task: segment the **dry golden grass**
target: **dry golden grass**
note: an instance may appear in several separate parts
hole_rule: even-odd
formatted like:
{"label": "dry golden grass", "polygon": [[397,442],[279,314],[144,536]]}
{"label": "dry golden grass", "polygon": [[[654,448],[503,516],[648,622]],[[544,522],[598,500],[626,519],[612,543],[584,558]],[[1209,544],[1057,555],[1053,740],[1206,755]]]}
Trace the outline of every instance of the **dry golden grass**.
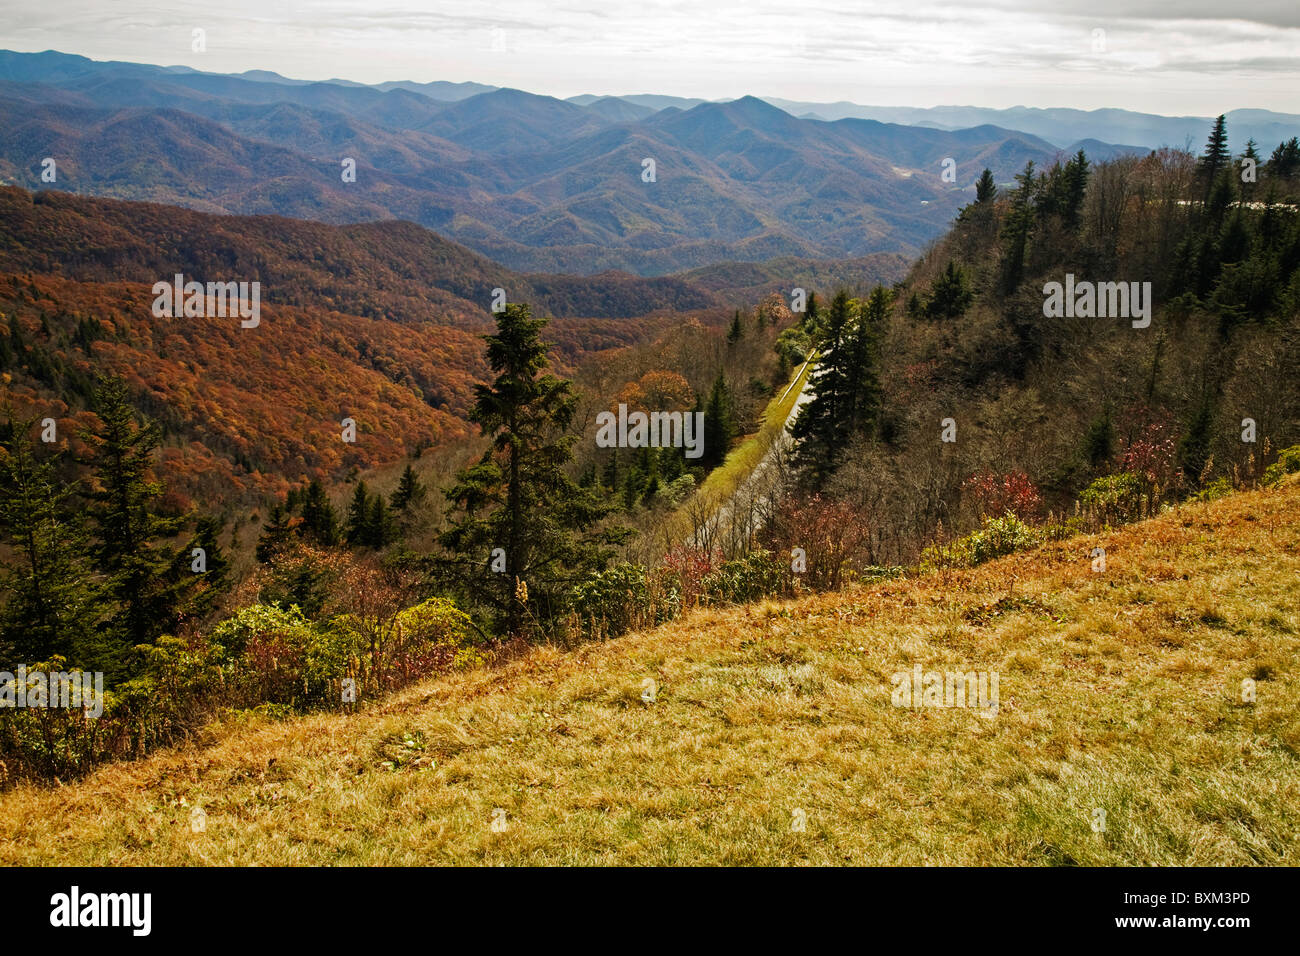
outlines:
{"label": "dry golden grass", "polygon": [[[82,782],[52,790],[23,786],[0,797],[0,862],[12,864],[1300,864],[1300,484],[1186,507],[1141,525],[1055,544],[970,571],[899,581],[801,600],[702,612],[657,630],[566,653],[544,647],[504,667],[432,681],[355,716],[317,715],[285,722],[219,727],[211,744],[103,768]],[[999,671],[1001,708],[992,720],[963,709],[906,710],[890,706],[891,674],[920,662],[926,669]],[[1099,543],[1107,549],[1107,572],[1091,573],[1088,552]],[[206,808],[206,831],[191,832],[192,806]],[[1257,680],[1257,702],[1242,703],[1242,679]],[[1091,829],[1097,808],[1106,812],[1105,832]],[[796,810],[807,814],[804,833],[791,830]],[[653,702],[641,699],[647,677],[657,684]],[[490,826],[497,808],[506,811],[503,833]]]}

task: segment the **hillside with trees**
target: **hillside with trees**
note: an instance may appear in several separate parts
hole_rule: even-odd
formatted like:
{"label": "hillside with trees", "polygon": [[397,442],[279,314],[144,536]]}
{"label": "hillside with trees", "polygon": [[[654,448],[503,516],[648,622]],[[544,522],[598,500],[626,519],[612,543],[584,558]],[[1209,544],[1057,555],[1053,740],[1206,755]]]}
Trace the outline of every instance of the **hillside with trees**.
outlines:
{"label": "hillside with trees", "polygon": [[[539,642],[565,647],[656,626],[692,612],[937,572],[945,580],[1016,552],[1087,540],[1152,516],[1172,529],[1171,508],[1284,484],[1300,467],[1300,218],[1293,144],[1232,156],[1220,121],[1201,157],[1173,150],[1093,164],[1082,151],[1041,171],[1031,161],[1006,192],[986,173],[951,229],[894,288],[812,290],[800,301],[773,293],[751,307],[627,323],[634,338],[617,339],[618,320],[563,326],[515,301],[493,316],[493,332],[275,304],[256,330],[228,320],[175,321],[148,317],[148,286],[16,275],[3,279],[6,408],[0,529],[9,651],[112,674],[113,707],[93,735],[67,715],[0,715],[0,748],[14,777],[61,778],[198,733],[221,709],[350,710],[430,675],[508,661]],[[735,484],[756,520],[726,546],[700,541],[700,494],[711,476],[756,467],[756,448],[773,480],[760,489]],[[598,415],[617,411],[702,417],[703,447],[604,447],[596,441]],[[1090,292],[1054,313],[1050,288],[1135,283],[1122,314],[1097,315],[1101,299]],[[786,453],[760,442],[800,381],[807,391]],[[233,522],[211,505],[232,481],[243,480],[264,509]],[[238,466],[205,470],[179,450],[193,446]],[[339,435],[344,414],[356,424],[355,444]]]}
{"label": "hillside with trees", "polygon": [[[1290,158],[1296,143],[1281,143],[1266,160],[1252,143],[1240,157],[1229,154],[1221,118],[1201,156],[1170,150],[1092,164],[1083,153],[1042,171],[1028,163],[1012,188],[1000,193],[988,175],[947,236],[930,248],[899,287],[844,304],[807,333],[825,353],[817,398],[800,424],[802,466],[789,507],[811,492],[855,514],[864,531],[856,559],[870,565],[910,563],[930,547],[1012,512],[1022,521],[1068,521],[1083,508],[1131,519],[1154,513],[1170,502],[1251,485],[1300,434],[1300,172]],[[1081,283],[1150,283],[1150,318],[1045,316],[1049,284],[1065,281]],[[873,358],[864,364],[851,356],[865,347]],[[865,384],[850,386],[846,378],[854,369]]]}

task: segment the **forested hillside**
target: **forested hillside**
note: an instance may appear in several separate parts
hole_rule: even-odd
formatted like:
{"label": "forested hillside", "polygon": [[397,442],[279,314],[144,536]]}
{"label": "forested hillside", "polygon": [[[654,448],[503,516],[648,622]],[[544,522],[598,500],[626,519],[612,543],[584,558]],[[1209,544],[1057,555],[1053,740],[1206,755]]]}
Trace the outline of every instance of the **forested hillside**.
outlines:
{"label": "forested hillside", "polygon": [[[1300,433],[1300,156],[1293,141],[1232,156],[1220,119],[1202,156],[1167,150],[1093,165],[1083,154],[1045,170],[1028,164],[1011,189],[999,192],[986,176],[980,198],[962,211],[949,234],[927,251],[886,307],[879,297],[845,302],[802,331],[828,354],[819,371],[827,395],[809,408],[803,485],[849,509],[868,530],[854,547],[869,564],[906,563],[935,542],[1011,510],[1025,520],[1060,519],[1090,507],[1113,518],[1153,513],[1165,502],[1251,484]],[[1102,288],[1101,283],[1129,283],[1131,314],[1107,316]],[[1051,282],[1080,289],[1068,310],[1051,308]],[[851,350],[872,356],[865,369]],[[1145,318],[1134,311],[1145,291]]]}
{"label": "forested hillside", "polygon": [[[655,626],[699,607],[737,604],[922,573],[963,571],[1010,553],[1166,513],[1172,505],[1276,485],[1300,467],[1300,150],[1292,143],[1232,156],[1221,119],[1200,157],[1173,150],[1093,164],[1083,152],[1041,171],[1030,161],[1009,190],[987,170],[951,229],[896,287],[787,289],[744,308],[565,323],[512,298],[487,336],[418,315],[418,270],[353,287],[329,284],[348,245],[337,228],[310,226],[337,240],[313,267],[309,244],[275,260],[312,301],[269,303],[257,329],[229,319],[175,320],[150,316],[148,277],[117,283],[23,274],[0,277],[0,359],[5,367],[3,609],[0,638],[16,658],[59,658],[110,673],[116,700],[96,734],[26,713],[0,723],[0,744],[21,777],[56,778],[194,734],[220,709],[348,709],[430,674],[507,660],[538,640],[566,646]],[[65,256],[80,263],[70,224],[83,204],[122,216],[125,203],[10,193],[34,240],[51,224]],[[714,475],[732,476],[730,512],[750,515],[740,536],[710,540],[701,488]],[[788,455],[754,436],[807,380]],[[635,415],[669,429],[611,440],[601,417]],[[541,290],[582,302],[583,280],[557,280]],[[218,513],[233,485],[260,510]],[[125,270],[156,267],[145,241],[125,259]],[[160,206],[140,226],[165,242]],[[764,487],[741,481],[763,456]],[[247,221],[271,249],[271,222]],[[368,317],[336,311],[334,296]]]}
{"label": "forested hillside", "polygon": [[708,292],[674,277],[648,279],[617,272],[585,277],[519,274],[410,222],[377,222],[343,227],[273,216],[220,216],[164,205],[84,197],[57,191],[31,193],[15,188],[0,188],[0,272],[52,273],[84,281],[125,281],[152,284],[180,272],[200,281],[261,281],[265,302],[309,306],[408,323],[486,324],[497,288],[503,289],[507,301],[530,301],[551,315],[608,318],[641,316],[660,309],[691,310],[717,304]]}

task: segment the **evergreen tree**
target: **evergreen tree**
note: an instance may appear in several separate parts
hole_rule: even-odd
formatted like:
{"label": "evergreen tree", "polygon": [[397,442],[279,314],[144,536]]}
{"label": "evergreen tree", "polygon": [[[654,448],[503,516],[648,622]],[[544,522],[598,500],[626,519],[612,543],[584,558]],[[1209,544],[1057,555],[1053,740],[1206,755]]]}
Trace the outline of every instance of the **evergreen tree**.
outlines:
{"label": "evergreen tree", "polygon": [[858,317],[851,327],[846,340],[849,360],[845,369],[848,427],[850,437],[867,436],[873,431],[879,417],[882,393],[879,379],[880,347],[893,296],[884,286],[876,285],[859,311]]}
{"label": "evergreen tree", "polygon": [[317,479],[312,479],[302,495],[301,513],[303,519],[302,528],[315,542],[323,546],[332,546],[338,543],[339,533],[337,514],[325,491],[321,482]]}
{"label": "evergreen tree", "polygon": [[1012,195],[1011,207],[1003,224],[1002,235],[1003,253],[1001,271],[1001,290],[1008,295],[1014,292],[1023,278],[1029,238],[1034,219],[1034,164],[1032,159],[1016,178],[1019,187]]}
{"label": "evergreen tree", "polygon": [[851,340],[852,304],[847,292],[841,289],[832,301],[826,320],[826,330],[817,367],[813,372],[809,385],[813,398],[806,403],[791,430],[796,443],[795,461],[798,466],[814,487],[820,486],[834,469],[836,460],[846,445],[850,432],[850,418],[852,410],[849,367],[853,360]]}
{"label": "evergreen tree", "polygon": [[[219,598],[229,585],[229,564],[219,544],[219,537],[223,524],[220,519],[212,516],[204,516],[197,521],[195,533],[183,556],[189,561],[190,574],[196,574],[197,585],[193,588],[189,597],[187,612],[192,615],[202,617],[214,609]],[[194,572],[194,549],[202,549],[202,556],[205,569],[201,572]]]}
{"label": "evergreen tree", "polygon": [[16,314],[11,313],[9,317],[8,326],[9,331],[8,340],[19,365],[27,350],[25,338]]}
{"label": "evergreen tree", "polygon": [[1209,458],[1211,445],[1214,414],[1208,391],[1203,397],[1180,443],[1178,451],[1179,459],[1184,475],[1194,487],[1199,484],[1200,476]]}
{"label": "evergreen tree", "polygon": [[[1244,174],[1245,169],[1249,167],[1254,169],[1257,181],[1260,168],[1264,163],[1258,151],[1257,145],[1252,137],[1247,143],[1242,156],[1242,164],[1239,164],[1239,172]],[[1254,192],[1257,182],[1253,183],[1241,179],[1241,189],[1243,200],[1249,201]]]}
{"label": "evergreen tree", "polygon": [[743,330],[741,322],[741,314],[738,309],[734,313],[732,322],[727,335],[727,340],[729,344],[734,345],[743,337]]}
{"label": "evergreen tree", "polygon": [[411,464],[407,463],[398,484],[390,499],[390,506],[395,511],[404,511],[411,505],[419,503],[424,497],[425,489],[416,475]]}
{"label": "evergreen tree", "polygon": [[1291,139],[1279,144],[1271,155],[1268,167],[1269,173],[1281,179],[1289,180],[1300,176],[1300,138],[1292,137]]}
{"label": "evergreen tree", "polygon": [[95,479],[88,512],[98,543],[94,551],[98,570],[106,576],[105,590],[115,606],[101,627],[102,641],[96,650],[92,668],[105,671],[107,679],[116,680],[126,675],[133,647],[151,642],[176,625],[184,585],[179,576],[185,555],[166,543],[180,531],[183,519],[164,516],[156,510],[164,488],[151,475],[152,455],[161,442],[158,426],[149,420],[138,426],[121,379],[105,379],[95,391],[95,410],[102,425],[87,437],[96,450],[91,463]]}
{"label": "evergreen tree", "polygon": [[364,544],[377,549],[385,547],[390,541],[392,536],[392,527],[388,507],[382,495],[376,494],[370,498],[368,513],[365,525]]}
{"label": "evergreen tree", "polygon": [[996,198],[997,190],[993,175],[989,169],[985,168],[976,184],[976,204],[986,204],[991,202]]}
{"label": "evergreen tree", "polygon": [[708,470],[723,464],[732,440],[737,434],[731,395],[720,369],[712,387],[704,411],[703,452],[699,461]]}
{"label": "evergreen tree", "polygon": [[618,448],[611,448],[602,475],[602,485],[606,488],[612,491],[616,491],[619,486],[618,453]]}
{"label": "evergreen tree", "polygon": [[[547,373],[547,347],[540,337],[547,320],[533,319],[526,305],[512,303],[496,316],[497,334],[486,336],[488,362],[496,377],[490,385],[478,385],[470,417],[491,439],[491,446],[477,463],[461,472],[447,496],[454,506],[451,525],[440,540],[460,560],[460,587],[496,610],[507,634],[521,634],[528,618],[544,623],[562,610],[562,596],[576,576],[603,569],[611,555],[608,545],[625,539],[626,529],[598,527],[611,509],[593,490],[581,488],[566,474],[576,437],[564,434],[573,420],[577,402],[570,382]],[[492,573],[486,563],[495,548],[505,549],[506,574]]]}
{"label": "evergreen tree", "polygon": [[1064,221],[1069,228],[1075,228],[1079,223],[1090,174],[1090,165],[1084,152],[1081,148],[1066,165],[1063,174],[1063,199],[1061,212]]}
{"label": "evergreen tree", "polygon": [[0,568],[0,589],[6,596],[0,615],[0,649],[7,664],[43,662],[58,653],[76,665],[81,637],[91,631],[96,611],[90,573],[84,562],[85,535],[79,523],[78,513],[71,503],[73,490],[58,480],[53,459],[38,460],[30,437],[34,421],[15,424],[9,421],[0,462],[0,530],[4,536],[6,558]]}
{"label": "evergreen tree", "polygon": [[974,296],[967,286],[964,271],[950,260],[945,269],[936,280],[932,288],[930,299],[925,307],[925,315],[932,319],[949,319],[961,316],[969,307]]}
{"label": "evergreen tree", "polygon": [[256,559],[261,563],[270,563],[288,544],[292,533],[289,523],[289,516],[283,505],[276,503],[270,510],[268,522],[264,525],[255,550]]}
{"label": "evergreen tree", "polygon": [[1198,161],[1198,172],[1203,178],[1206,198],[1209,198],[1210,192],[1220,173],[1230,167],[1231,156],[1228,144],[1225,116],[1219,114],[1214,124],[1204,152]]}
{"label": "evergreen tree", "polygon": [[820,306],[815,291],[809,292],[806,304],[806,310],[801,319],[800,325],[807,331],[815,343],[820,325]]}
{"label": "evergreen tree", "polygon": [[361,480],[357,484],[347,513],[345,529],[345,538],[348,545],[355,547],[369,544],[371,515],[370,498],[365,481]]}
{"label": "evergreen tree", "polygon": [[1109,463],[1115,452],[1116,433],[1112,418],[1111,409],[1108,404],[1102,415],[1092,422],[1085,434],[1083,444],[1083,455],[1090,468],[1095,471],[1103,468]]}

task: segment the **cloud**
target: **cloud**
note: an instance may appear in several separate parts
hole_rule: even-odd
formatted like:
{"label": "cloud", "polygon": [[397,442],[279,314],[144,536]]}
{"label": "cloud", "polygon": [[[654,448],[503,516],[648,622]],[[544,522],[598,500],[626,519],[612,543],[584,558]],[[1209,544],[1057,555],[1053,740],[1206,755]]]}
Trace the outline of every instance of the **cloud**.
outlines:
{"label": "cloud", "polygon": [[[365,0],[327,0],[309,5],[280,0],[229,0],[202,9],[180,2],[102,4],[102,0],[68,0],[56,6],[29,4],[6,14],[0,45],[25,50],[52,48],[99,58],[177,64],[224,73],[263,68],[306,79],[342,77],[368,83],[389,80],[473,80],[552,94],[658,92],[718,99],[756,91],[796,99],[904,103],[963,102],[993,106],[1024,102],[1089,108],[1107,105],[1202,113],[1203,90],[1208,83],[1239,104],[1293,109],[1300,86],[1300,2],[1224,2],[1220,0],[995,0],[890,3],[837,0],[565,0],[552,4],[531,0]],[[190,29],[207,30],[207,53],[190,54]]]}

